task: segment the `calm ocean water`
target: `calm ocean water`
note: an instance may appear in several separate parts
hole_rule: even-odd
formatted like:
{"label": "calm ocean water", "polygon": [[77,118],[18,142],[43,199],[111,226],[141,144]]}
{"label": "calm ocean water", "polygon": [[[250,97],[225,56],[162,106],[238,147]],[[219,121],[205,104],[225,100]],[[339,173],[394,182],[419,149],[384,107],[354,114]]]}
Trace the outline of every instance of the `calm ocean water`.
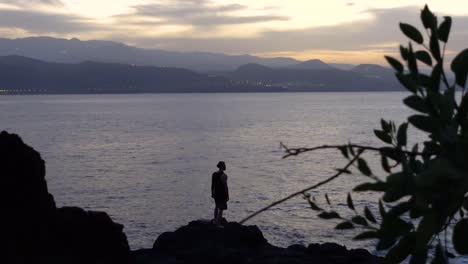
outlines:
{"label": "calm ocean water", "polygon": [[[213,202],[210,197],[210,179],[219,159],[227,162],[231,198],[226,216],[228,220],[238,221],[252,212],[290,193],[329,177],[334,169],[347,163],[334,151],[305,154],[296,158],[283,159],[279,146],[281,141],[290,146],[311,146],[352,142],[363,144],[377,144],[371,129],[379,127],[381,117],[401,122],[409,111],[400,103],[405,93],[285,93],[281,94],[186,94],[6,96],[0,97],[0,128],[19,134],[26,142],[41,153],[46,162],[49,188],[59,206],[79,206],[87,209],[106,211],[117,221],[125,225],[125,230],[132,248],[151,247],[156,237],[163,232],[172,230],[192,220],[212,217]],[[350,240],[357,232],[332,230],[334,225],[317,218],[300,196],[251,220],[250,224],[259,225],[267,238],[273,244],[284,246],[294,243],[335,242],[351,247],[371,247],[369,242],[354,242]],[[324,203],[323,195],[327,192],[334,203],[333,208],[346,214],[345,196],[354,185],[367,179],[361,176],[346,176],[311,193]],[[357,208],[367,204],[375,210],[376,197],[356,197]]]}

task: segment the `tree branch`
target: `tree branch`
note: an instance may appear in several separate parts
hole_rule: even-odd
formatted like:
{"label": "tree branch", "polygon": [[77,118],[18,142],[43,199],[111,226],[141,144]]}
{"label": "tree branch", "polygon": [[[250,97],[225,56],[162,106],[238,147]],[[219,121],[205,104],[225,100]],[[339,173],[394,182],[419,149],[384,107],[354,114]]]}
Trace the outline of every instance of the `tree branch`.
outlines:
{"label": "tree branch", "polygon": [[289,195],[281,199],[276,201],[265,207],[253,213],[242,220],[238,223],[242,224],[256,216],[266,211],[271,208],[288,200],[294,197],[302,194],[313,189],[315,189],[332,181],[340,176],[351,167],[353,163],[357,160],[364,151],[364,149],[361,149],[354,158],[349,161],[346,165],[346,166],[341,169],[335,174],[327,179],[314,185],[308,187]]}
{"label": "tree branch", "polygon": [[[337,149],[350,147],[359,149],[360,150],[367,150],[381,152],[385,150],[381,147],[374,147],[354,144],[340,145],[325,145],[309,148],[289,148],[282,143],[281,142],[281,147],[284,148],[287,153],[287,154],[283,156],[283,159],[286,158],[293,156],[296,156],[303,153],[323,149]],[[405,154],[412,156],[420,156],[424,154],[421,152],[417,152],[407,151],[399,149],[393,149],[396,153],[400,153]]]}

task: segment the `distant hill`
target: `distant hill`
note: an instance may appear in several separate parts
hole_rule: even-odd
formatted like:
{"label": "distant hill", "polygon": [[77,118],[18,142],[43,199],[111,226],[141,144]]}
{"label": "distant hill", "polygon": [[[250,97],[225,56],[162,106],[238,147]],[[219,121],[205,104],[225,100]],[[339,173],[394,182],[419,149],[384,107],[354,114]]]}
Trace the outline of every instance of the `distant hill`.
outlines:
{"label": "distant hill", "polygon": [[278,88],[231,81],[223,77],[212,77],[184,69],[147,66],[135,66],[124,64],[87,62],[76,64],[52,63],[19,56],[0,57],[0,93],[6,94],[13,93],[142,93],[207,92],[277,92],[282,90]]}
{"label": "distant hill", "polygon": [[322,69],[329,69],[333,68],[329,65],[318,59],[312,59],[314,60],[310,60],[302,62],[290,66],[287,68],[296,69],[309,69],[313,70]]}
{"label": "distant hill", "polygon": [[208,75],[180,68],[145,66],[139,66],[126,64],[93,62],[89,61],[75,64],[65,63],[46,62],[21,56],[2,56],[0,60],[0,93],[135,93],[224,92],[281,92],[290,91],[294,92],[315,91],[381,91],[402,90],[401,86],[396,81],[390,69],[366,65],[358,66],[349,71],[336,69],[331,67],[320,69],[275,68],[253,63],[242,65],[234,71],[225,73],[221,75]]}
{"label": "distant hill", "polygon": [[353,64],[336,63],[326,63],[329,65],[334,68],[340,69],[343,70],[350,70],[355,67],[357,66]]}
{"label": "distant hill", "polygon": [[81,41],[77,39],[65,39],[46,37],[31,37],[25,38],[12,39],[0,38],[0,56],[16,55],[28,57],[49,62],[72,63],[79,63],[85,61],[91,61],[130,64],[141,66],[151,66],[184,68],[200,72],[221,71],[231,71],[244,64],[253,63],[263,64],[272,67],[287,67],[301,62],[290,58],[263,58],[249,55],[233,56],[224,54],[200,52],[178,52],[155,49],[146,49],[129,46],[118,42],[93,40],[87,41]]}
{"label": "distant hill", "polygon": [[394,76],[394,70],[393,70],[389,68],[374,64],[361,64],[357,66],[352,68],[351,71],[356,72],[369,77],[382,78],[390,76]]}
{"label": "distant hill", "polygon": [[273,68],[257,64],[247,64],[239,67],[236,71],[229,74],[228,77],[234,80],[241,80],[281,87],[289,91],[395,91],[402,90],[401,85],[394,81],[395,77],[388,78],[386,75],[381,78],[376,78],[375,76],[363,74],[359,71],[362,67],[357,67],[353,70],[349,71],[336,69],[331,67],[323,69],[309,69]]}

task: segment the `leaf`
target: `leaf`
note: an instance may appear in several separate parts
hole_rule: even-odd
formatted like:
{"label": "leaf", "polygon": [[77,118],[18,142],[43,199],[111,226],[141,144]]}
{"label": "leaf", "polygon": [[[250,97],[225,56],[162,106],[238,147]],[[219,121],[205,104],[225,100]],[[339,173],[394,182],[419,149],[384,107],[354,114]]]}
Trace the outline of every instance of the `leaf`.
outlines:
{"label": "leaf", "polygon": [[402,155],[396,149],[392,147],[381,147],[379,150],[382,156],[383,155],[384,155],[398,162],[401,162]]}
{"label": "leaf", "polygon": [[397,74],[395,75],[401,84],[408,90],[413,93],[416,93],[418,89],[416,84],[414,82],[410,77],[411,76],[399,73],[395,73]]}
{"label": "leaf", "polygon": [[435,254],[434,258],[431,263],[434,264],[445,264],[449,263],[448,260],[446,253],[446,252],[443,248],[440,242],[439,242],[436,247]]}
{"label": "leaf", "polygon": [[457,252],[458,253],[462,255],[468,254],[468,219],[464,218],[466,219],[461,219],[455,226],[453,230],[453,237],[452,239],[454,247]]}
{"label": "leaf", "polygon": [[382,200],[379,200],[379,212],[382,218],[386,215],[386,211],[384,206]]}
{"label": "leaf", "polygon": [[356,210],[355,209],[352,198],[350,193],[348,193],[347,199],[347,203],[348,207],[352,210]]}
{"label": "leaf", "polygon": [[377,182],[375,183],[364,183],[357,186],[352,190],[356,192],[373,191],[385,191],[386,187],[385,183],[383,182]]}
{"label": "leaf", "polygon": [[388,173],[391,173],[391,170],[388,159],[385,155],[381,155],[381,165],[384,170]]}
{"label": "leaf", "polygon": [[432,66],[432,59],[428,52],[427,52],[423,50],[415,52],[415,58],[426,64],[430,66]]}
{"label": "leaf", "polygon": [[364,159],[360,158],[359,157],[357,161],[358,163],[358,168],[361,173],[367,176],[373,175],[367,163]]}
{"label": "leaf", "polygon": [[404,47],[401,44],[400,46],[400,54],[402,58],[406,61],[408,58],[408,49]]}
{"label": "leaf", "polygon": [[356,224],[359,225],[364,226],[368,226],[368,224],[367,220],[363,217],[359,215],[352,217],[351,221]]}
{"label": "leaf", "polygon": [[405,176],[406,175],[401,172],[397,172],[397,173],[392,174],[387,177],[387,183],[386,181],[387,187],[385,193],[383,197],[383,201],[389,203],[394,202],[398,200],[407,194],[405,186],[406,184],[405,180]]}
{"label": "leaf", "polygon": [[408,59],[408,67],[413,78],[413,79],[417,79],[418,75],[418,68],[416,59],[415,54],[413,51],[412,45],[410,42],[409,46]]}
{"label": "leaf", "polygon": [[439,62],[441,61],[441,54],[439,40],[435,34],[433,33],[431,36],[430,41],[430,45],[429,45],[432,56]]}
{"label": "leaf", "polygon": [[391,132],[392,128],[391,124],[385,120],[383,119],[380,120],[381,123],[381,127],[384,132],[389,133]]}
{"label": "leaf", "polygon": [[344,174],[352,174],[350,170],[341,168],[340,169],[336,169],[336,171]]}
{"label": "leaf", "polygon": [[456,82],[459,86],[464,87],[465,87],[468,73],[468,49],[465,49],[456,56],[453,60],[451,65],[451,69],[454,73],[456,78]]}
{"label": "leaf", "polygon": [[421,12],[421,20],[423,24],[426,29],[431,28],[435,23],[435,18],[434,14],[430,11],[427,4],[426,4],[424,8]]}
{"label": "leaf", "polygon": [[349,229],[353,229],[354,227],[354,226],[351,222],[347,221],[340,223],[336,226],[335,225],[335,229],[340,230]]}
{"label": "leaf", "polygon": [[398,60],[394,58],[389,56],[385,56],[385,58],[390,65],[391,65],[393,69],[399,73],[402,73],[404,69],[404,67]]}
{"label": "leaf", "polygon": [[423,37],[419,30],[417,29],[413,26],[405,23],[400,23],[400,28],[403,33],[409,38],[419,44],[422,44],[423,42]]}
{"label": "leaf", "polygon": [[452,22],[452,18],[448,16],[446,16],[445,15],[444,20],[440,25],[438,30],[439,36],[438,34],[439,40],[440,40],[446,43],[447,43],[449,36],[449,35],[451,28]]}
{"label": "leaf", "polygon": [[415,234],[413,233],[409,233],[409,234],[403,237],[394,247],[390,249],[390,251],[386,254],[385,263],[400,263],[408,257],[411,253],[415,243]]}
{"label": "leaf", "polygon": [[308,198],[308,202],[312,210],[317,211],[322,211],[322,209],[316,205],[316,203],[309,199]]}
{"label": "leaf", "polygon": [[337,212],[332,211],[330,212],[323,212],[318,215],[319,218],[320,216],[320,218],[328,220],[329,219],[339,219],[341,218]]}
{"label": "leaf", "polygon": [[399,217],[403,214],[407,212],[411,209],[411,203],[407,201],[408,202],[404,202],[400,203],[393,207],[391,209],[387,214],[388,216],[395,217]]}
{"label": "leaf", "polygon": [[354,150],[352,146],[351,146],[351,143],[349,143],[350,145],[347,147],[349,147],[349,151],[352,156],[354,157],[356,155]]}
{"label": "leaf", "polygon": [[424,99],[417,95],[412,95],[408,97],[407,97],[403,100],[404,104],[413,109],[420,112],[424,113],[428,113],[429,111],[425,102]]}
{"label": "leaf", "polygon": [[365,216],[369,221],[373,223],[377,223],[377,221],[373,214],[367,206],[365,206],[364,212]]}
{"label": "leaf", "polygon": [[398,130],[397,134],[397,138],[398,146],[406,146],[407,144],[407,133],[408,123],[405,123],[401,124]]}
{"label": "leaf", "polygon": [[387,133],[383,131],[379,130],[374,130],[374,134],[382,141],[388,144],[392,144],[392,140],[391,136]]}
{"label": "leaf", "polygon": [[348,148],[345,146],[340,147],[338,148],[342,154],[345,158],[349,158],[348,152]]}
{"label": "leaf", "polygon": [[441,77],[442,75],[443,67],[441,63],[438,63],[433,69],[433,70],[430,77],[431,83],[430,89],[434,92],[433,93],[437,95],[439,94]]}
{"label": "leaf", "polygon": [[378,232],[374,231],[366,231],[354,237],[353,240],[361,240],[374,239],[379,238],[379,236]]}
{"label": "leaf", "polygon": [[431,133],[435,132],[438,128],[438,126],[436,122],[431,118],[427,116],[419,115],[413,115],[408,118],[409,123],[410,123],[415,127],[423,131]]}
{"label": "leaf", "polygon": [[419,80],[419,85],[426,88],[430,88],[432,87],[430,75],[429,77],[428,75],[421,73],[420,72],[418,76]]}
{"label": "leaf", "polygon": [[331,205],[328,195],[329,194],[325,194],[326,201],[328,205]]}

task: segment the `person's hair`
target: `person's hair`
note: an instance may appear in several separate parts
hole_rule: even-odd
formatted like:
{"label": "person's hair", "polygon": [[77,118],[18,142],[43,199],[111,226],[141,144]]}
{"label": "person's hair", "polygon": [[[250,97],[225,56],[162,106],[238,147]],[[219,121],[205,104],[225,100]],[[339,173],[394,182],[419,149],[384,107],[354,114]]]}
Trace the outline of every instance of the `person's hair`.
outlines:
{"label": "person's hair", "polygon": [[217,168],[222,169],[224,169],[225,171],[226,167],[226,166],[224,161],[219,161],[217,165],[216,164]]}

